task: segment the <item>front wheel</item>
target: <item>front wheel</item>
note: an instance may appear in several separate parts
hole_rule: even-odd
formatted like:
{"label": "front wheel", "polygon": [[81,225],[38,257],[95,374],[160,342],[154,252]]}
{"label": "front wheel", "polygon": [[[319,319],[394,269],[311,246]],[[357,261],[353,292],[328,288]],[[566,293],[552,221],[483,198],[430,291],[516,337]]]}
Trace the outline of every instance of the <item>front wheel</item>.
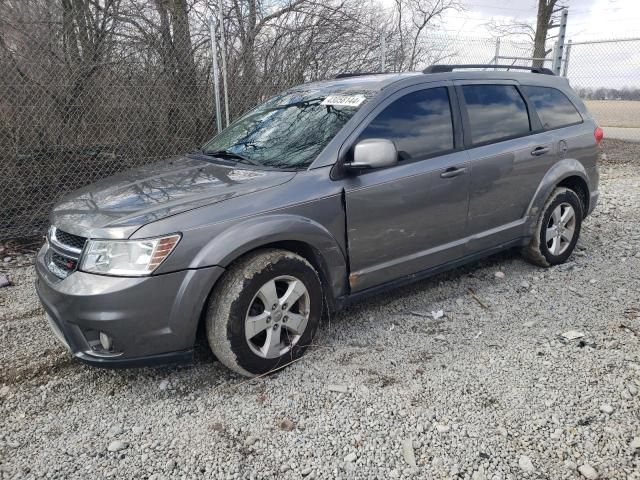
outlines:
{"label": "front wheel", "polygon": [[583,216],[583,208],[581,200],[575,192],[567,188],[560,187],[554,190],[545,204],[535,228],[534,234],[529,245],[523,249],[523,254],[528,260],[537,265],[547,267],[564,263],[572,253],[579,238]]}
{"label": "front wheel", "polygon": [[305,259],[291,252],[282,250],[262,250],[251,253],[235,262],[223,276],[210,299],[206,317],[207,336],[211,348],[218,360],[231,369],[245,376],[253,376],[268,373],[302,356],[312,340],[318,325],[322,311],[322,288],[317,272]]}

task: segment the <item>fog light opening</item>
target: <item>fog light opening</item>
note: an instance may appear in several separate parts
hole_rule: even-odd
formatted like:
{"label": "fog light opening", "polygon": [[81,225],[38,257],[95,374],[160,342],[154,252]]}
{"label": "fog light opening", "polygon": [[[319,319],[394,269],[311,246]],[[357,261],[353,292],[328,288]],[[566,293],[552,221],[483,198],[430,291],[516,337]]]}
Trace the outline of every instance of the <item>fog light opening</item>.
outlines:
{"label": "fog light opening", "polygon": [[103,332],[100,332],[99,337],[100,343],[102,348],[106,351],[111,351],[113,346],[113,342],[111,337],[107,334]]}

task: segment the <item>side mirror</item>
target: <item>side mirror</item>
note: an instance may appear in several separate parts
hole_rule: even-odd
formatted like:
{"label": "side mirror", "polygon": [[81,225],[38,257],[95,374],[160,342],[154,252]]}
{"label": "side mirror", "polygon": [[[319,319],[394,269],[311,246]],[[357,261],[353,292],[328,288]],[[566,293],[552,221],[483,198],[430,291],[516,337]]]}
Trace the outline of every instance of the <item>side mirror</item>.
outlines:
{"label": "side mirror", "polygon": [[396,165],[398,161],[398,153],[395,145],[393,141],[386,139],[380,139],[374,138],[360,141],[354,146],[353,161],[344,165],[349,169],[358,170],[388,167]]}

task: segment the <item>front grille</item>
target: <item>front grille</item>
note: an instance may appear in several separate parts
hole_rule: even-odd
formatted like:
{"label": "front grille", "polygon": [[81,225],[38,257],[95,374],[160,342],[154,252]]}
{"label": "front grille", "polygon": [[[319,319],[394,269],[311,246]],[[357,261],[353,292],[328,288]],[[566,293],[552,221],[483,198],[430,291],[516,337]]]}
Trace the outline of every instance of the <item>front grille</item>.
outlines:
{"label": "front grille", "polygon": [[77,249],[82,250],[87,239],[83,237],[72,234],[56,229],[55,236],[58,242],[61,246],[65,246],[70,247]]}
{"label": "front grille", "polygon": [[77,260],[66,256],[61,255],[55,252],[52,252],[51,257],[51,261],[59,268],[66,271],[73,271],[77,266]]}
{"label": "front grille", "polygon": [[77,266],[77,259],[62,255],[50,249],[49,250],[46,255],[46,260],[47,268],[56,276],[62,279],[66,277],[76,270]]}
{"label": "front grille", "polygon": [[59,230],[54,227],[50,230],[49,239],[49,249],[46,256],[47,265],[49,270],[56,276],[60,278],[65,278],[70,274],[77,269],[81,252],[87,240],[86,238]]}

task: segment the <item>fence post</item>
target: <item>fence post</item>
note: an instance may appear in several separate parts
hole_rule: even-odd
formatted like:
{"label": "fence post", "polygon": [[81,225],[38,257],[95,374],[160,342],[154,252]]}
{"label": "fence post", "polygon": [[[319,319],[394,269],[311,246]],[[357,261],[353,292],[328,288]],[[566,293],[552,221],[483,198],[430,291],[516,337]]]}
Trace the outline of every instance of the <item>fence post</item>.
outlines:
{"label": "fence post", "polygon": [[567,48],[566,49],[562,76],[567,77],[568,69],[572,44],[572,40],[569,40],[567,44]]}
{"label": "fence post", "polygon": [[216,120],[217,134],[222,130],[222,122],[219,87],[219,77],[217,51],[216,28],[215,20],[212,14],[209,18],[210,35],[211,41],[212,62],[212,66],[214,82],[214,95],[216,114]]}
{"label": "fence post", "polygon": [[554,53],[552,66],[553,74],[560,75],[561,71],[565,40],[566,31],[568,14],[568,9],[564,8],[562,11],[560,24],[558,38],[554,48]]}
{"label": "fence post", "polygon": [[223,0],[219,0],[218,4],[219,12],[219,16],[221,40],[222,73],[223,77],[224,107],[225,105],[225,126],[229,126],[229,107],[228,96],[227,73],[227,63],[226,40],[224,26],[223,4]]}
{"label": "fence post", "polygon": [[386,47],[385,34],[383,30],[380,34],[380,60],[381,72],[385,72],[386,68]]}
{"label": "fence post", "polygon": [[[498,64],[498,60],[500,55],[500,37],[499,37],[497,38],[496,39],[496,44],[495,49],[494,62],[492,62],[496,65]],[[498,69],[496,68],[494,68],[494,71]]]}

